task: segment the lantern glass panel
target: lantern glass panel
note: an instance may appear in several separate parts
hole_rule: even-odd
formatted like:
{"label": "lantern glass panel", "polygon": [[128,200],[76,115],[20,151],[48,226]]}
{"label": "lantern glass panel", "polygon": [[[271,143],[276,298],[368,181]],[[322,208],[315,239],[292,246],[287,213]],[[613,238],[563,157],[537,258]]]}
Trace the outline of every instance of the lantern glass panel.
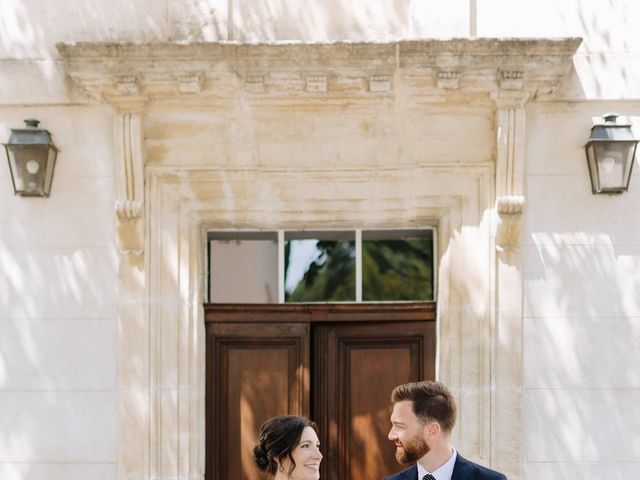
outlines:
{"label": "lantern glass panel", "polygon": [[[50,187],[54,161],[49,161],[50,156],[49,147],[45,145],[8,145],[7,149],[10,167],[13,177],[15,192],[28,196],[44,196],[48,190],[44,187]],[[51,152],[55,158],[55,151],[51,148]]]}
{"label": "lantern glass panel", "polygon": [[634,150],[634,146],[633,142],[622,142],[618,143],[608,142],[594,144],[596,163],[596,167],[599,181],[598,190],[605,192],[609,191],[613,192],[626,190],[628,185]]}
{"label": "lantern glass panel", "polygon": [[53,147],[50,146],[48,149],[48,158],[47,163],[45,183],[44,194],[48,197],[51,190],[51,187],[53,176],[57,155],[57,150]]}
{"label": "lantern glass panel", "polygon": [[323,232],[285,232],[285,302],[290,303],[297,302],[356,301],[356,269],[355,232]]}

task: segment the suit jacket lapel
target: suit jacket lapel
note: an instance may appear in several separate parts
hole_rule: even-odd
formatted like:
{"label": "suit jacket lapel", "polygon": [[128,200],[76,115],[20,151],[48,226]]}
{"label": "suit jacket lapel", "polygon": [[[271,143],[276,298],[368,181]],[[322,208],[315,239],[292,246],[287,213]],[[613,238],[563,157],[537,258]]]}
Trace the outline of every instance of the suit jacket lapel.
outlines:
{"label": "suit jacket lapel", "polygon": [[414,464],[413,466],[403,472],[402,476],[400,476],[398,480],[420,480],[418,479],[417,478],[417,465]]}
{"label": "suit jacket lapel", "polygon": [[476,479],[477,471],[476,467],[472,463],[465,459],[458,453],[455,462],[451,480],[471,480]]}

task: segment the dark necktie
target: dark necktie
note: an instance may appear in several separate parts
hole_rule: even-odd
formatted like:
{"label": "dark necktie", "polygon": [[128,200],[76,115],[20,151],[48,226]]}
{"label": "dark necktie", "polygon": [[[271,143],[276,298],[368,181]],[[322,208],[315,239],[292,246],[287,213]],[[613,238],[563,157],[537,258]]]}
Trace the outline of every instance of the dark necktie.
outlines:
{"label": "dark necktie", "polygon": [[422,478],[422,480],[436,480],[434,476],[430,474],[425,474]]}

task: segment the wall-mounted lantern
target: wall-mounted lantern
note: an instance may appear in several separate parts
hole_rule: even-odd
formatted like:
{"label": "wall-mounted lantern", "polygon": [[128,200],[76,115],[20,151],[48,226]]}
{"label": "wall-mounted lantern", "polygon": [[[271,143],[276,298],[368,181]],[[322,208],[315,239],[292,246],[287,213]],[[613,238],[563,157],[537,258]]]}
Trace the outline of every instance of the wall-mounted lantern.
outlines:
{"label": "wall-mounted lantern", "polygon": [[11,130],[10,140],[5,145],[15,195],[28,196],[48,197],[49,195],[58,151],[52,140],[51,135],[47,130],[38,128],[39,121],[34,119],[25,120],[26,127]]}
{"label": "wall-mounted lantern", "polygon": [[592,127],[590,138],[585,147],[593,194],[611,194],[622,193],[628,190],[637,145],[639,140],[634,138],[630,123],[618,123],[618,115],[614,113],[603,114],[604,123],[597,124]]}

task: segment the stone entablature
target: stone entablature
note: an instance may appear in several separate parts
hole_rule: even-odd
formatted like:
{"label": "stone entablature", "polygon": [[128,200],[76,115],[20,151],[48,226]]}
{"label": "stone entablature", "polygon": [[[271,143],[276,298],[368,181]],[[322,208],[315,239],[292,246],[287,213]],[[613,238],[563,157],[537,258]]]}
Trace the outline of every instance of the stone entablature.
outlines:
{"label": "stone entablature", "polygon": [[67,72],[75,84],[92,99],[116,102],[120,99],[146,100],[186,95],[220,98],[231,97],[243,91],[259,96],[299,95],[346,96],[353,97],[399,93],[415,96],[435,97],[438,101],[462,99],[461,92],[486,97],[487,93],[503,90],[527,92],[530,99],[551,95],[571,67],[573,55],[582,40],[570,39],[469,39],[402,41],[387,43],[334,43],[318,44],[284,43],[264,44],[210,43],[188,44],[166,43],[137,44],[103,43],[58,44],[58,49],[65,61]]}

